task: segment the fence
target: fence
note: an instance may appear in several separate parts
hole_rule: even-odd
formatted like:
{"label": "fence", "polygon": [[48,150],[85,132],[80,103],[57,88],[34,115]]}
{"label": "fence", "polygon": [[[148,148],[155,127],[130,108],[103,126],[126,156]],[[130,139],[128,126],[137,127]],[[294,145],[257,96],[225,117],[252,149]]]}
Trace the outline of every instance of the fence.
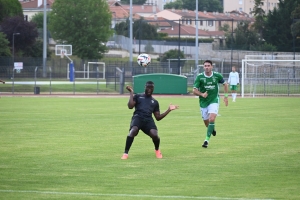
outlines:
{"label": "fence", "polygon": [[[180,68],[176,59],[171,62],[154,62],[146,68],[138,66],[136,62],[131,63],[118,61],[105,62],[105,74],[101,74],[97,69],[99,66],[92,64],[89,75],[89,79],[84,78],[85,65],[94,60],[85,61],[74,59],[74,65],[75,71],[81,71],[81,74],[75,74],[75,82],[70,82],[68,78],[68,60],[59,58],[47,59],[47,64],[46,73],[43,71],[41,59],[35,58],[15,58],[15,62],[23,62],[24,68],[20,71],[15,71],[13,80],[12,62],[10,58],[6,58],[0,57],[0,77],[5,80],[7,84],[0,86],[0,92],[3,94],[95,94],[110,93],[123,94],[125,84],[132,85],[132,77],[140,74],[159,73],[165,73],[183,75],[187,77],[187,91],[192,91],[192,85],[197,74],[203,71],[201,66],[195,67],[195,60],[187,60],[181,63]],[[293,67],[296,73],[291,74],[291,71],[288,71],[283,68],[278,68],[272,71],[272,78],[260,71],[256,72],[254,77],[250,78],[244,83],[246,94],[264,95],[266,96],[271,95],[300,96],[299,86],[300,84],[300,65],[298,61]],[[211,58],[214,63],[214,70],[222,73],[226,81],[233,65],[236,65],[238,72],[242,73],[242,61],[218,58]],[[265,70],[270,68],[269,64],[267,68],[260,68]],[[250,92],[246,91],[249,87]],[[198,62],[202,63],[203,59]],[[104,75],[105,79],[101,79]],[[270,80],[274,77],[278,78]],[[288,75],[282,73],[289,73]]]}

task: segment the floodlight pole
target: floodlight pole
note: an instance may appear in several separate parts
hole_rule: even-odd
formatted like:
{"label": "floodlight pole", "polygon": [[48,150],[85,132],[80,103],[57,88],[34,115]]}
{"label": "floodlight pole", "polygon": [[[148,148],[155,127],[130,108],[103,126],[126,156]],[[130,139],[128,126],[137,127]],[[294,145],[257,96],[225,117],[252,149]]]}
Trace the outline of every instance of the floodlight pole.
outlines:
{"label": "floodlight pole", "polygon": [[231,22],[232,20],[232,26],[231,39],[231,66],[232,68],[233,56],[233,23],[234,19],[232,17]]}
{"label": "floodlight pole", "polygon": [[179,32],[178,47],[178,75],[180,75],[180,71],[179,73],[180,69],[180,54],[181,56],[180,52],[181,54],[180,50],[180,46],[181,32],[180,30],[181,28],[180,20],[181,21],[179,18],[178,22],[179,20]]}
{"label": "floodlight pole", "polygon": [[47,4],[47,0],[44,0],[43,15],[43,77],[46,77],[47,73],[46,68],[47,50],[47,14],[46,10]]}
{"label": "floodlight pole", "polygon": [[132,0],[130,0],[130,14],[129,18],[130,28],[130,39],[129,44],[130,42],[129,46],[130,60],[130,66],[132,69],[133,54],[132,56],[133,52],[132,45],[133,39],[133,35],[132,30],[133,32],[132,21]]}
{"label": "floodlight pole", "polygon": [[[294,30],[292,30],[293,42],[293,60],[295,60],[295,42],[296,36],[294,32]],[[296,71],[295,66],[294,64],[293,71],[293,77],[296,78]],[[293,21],[292,26],[293,26],[295,22],[299,21],[300,19],[294,19],[293,17]]]}
{"label": "floodlight pole", "polygon": [[195,20],[196,26],[196,37],[195,44],[196,42],[195,46],[196,48],[195,57],[195,69],[197,69],[198,63],[198,56],[199,52],[198,47],[199,44],[198,39],[198,0],[196,0],[196,22]]}
{"label": "floodlight pole", "polygon": [[13,42],[12,40],[13,44],[13,48],[11,49],[13,49],[12,58],[13,71],[13,75],[12,80],[13,78],[12,92],[14,95],[14,72],[15,68],[14,63],[14,53],[15,55],[14,47],[14,39],[15,35],[20,35],[20,33],[13,33]]}

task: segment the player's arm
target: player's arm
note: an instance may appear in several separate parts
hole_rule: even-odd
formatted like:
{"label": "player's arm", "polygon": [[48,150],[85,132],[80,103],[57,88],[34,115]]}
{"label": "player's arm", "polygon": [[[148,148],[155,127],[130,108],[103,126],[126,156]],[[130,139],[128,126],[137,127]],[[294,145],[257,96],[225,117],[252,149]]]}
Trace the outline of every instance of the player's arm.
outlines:
{"label": "player's arm", "polygon": [[130,109],[134,108],[136,102],[134,100],[133,96],[133,92],[134,92],[132,87],[130,86],[126,86],[126,88],[130,93],[130,95],[127,106],[128,106],[129,110]]}
{"label": "player's arm", "polygon": [[201,96],[205,98],[206,98],[208,94],[207,95],[207,90],[205,93],[201,93],[197,88],[193,88],[193,94],[197,96]]}
{"label": "player's arm", "polygon": [[162,120],[164,117],[168,115],[171,111],[179,108],[179,107],[178,105],[174,105],[171,103],[168,108],[164,113],[160,114],[160,112],[158,111],[154,112],[155,119],[158,121]]}

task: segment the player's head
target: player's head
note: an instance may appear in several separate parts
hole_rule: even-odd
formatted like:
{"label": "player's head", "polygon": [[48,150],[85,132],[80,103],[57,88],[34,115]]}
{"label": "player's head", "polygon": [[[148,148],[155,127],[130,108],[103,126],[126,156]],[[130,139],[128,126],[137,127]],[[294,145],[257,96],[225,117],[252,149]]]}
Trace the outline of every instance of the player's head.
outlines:
{"label": "player's head", "polygon": [[236,71],[236,67],[234,66],[232,66],[232,71],[235,72]]}
{"label": "player's head", "polygon": [[213,65],[211,60],[205,60],[203,64],[204,70],[206,73],[210,73],[212,71]]}
{"label": "player's head", "polygon": [[209,63],[212,67],[213,64],[211,60],[205,60],[203,63],[204,66],[206,64],[204,63]]}
{"label": "player's head", "polygon": [[145,85],[145,93],[147,96],[151,96],[154,90],[154,83],[151,81],[147,81]]}

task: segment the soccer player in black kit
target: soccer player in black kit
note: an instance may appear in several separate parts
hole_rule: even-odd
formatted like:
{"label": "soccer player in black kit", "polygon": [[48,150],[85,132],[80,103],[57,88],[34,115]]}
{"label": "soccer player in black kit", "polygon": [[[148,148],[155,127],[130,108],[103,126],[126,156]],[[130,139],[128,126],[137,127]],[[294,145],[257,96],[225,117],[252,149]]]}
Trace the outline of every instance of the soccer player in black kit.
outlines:
{"label": "soccer player in black kit", "polygon": [[152,117],[152,112],[156,120],[159,121],[162,119],[173,110],[179,108],[179,106],[170,104],[168,109],[164,113],[160,114],[159,104],[157,100],[152,97],[152,94],[154,90],[154,84],[152,81],[148,81],[145,86],[145,90],[143,94],[135,94],[134,96],[132,87],[128,86],[126,88],[130,93],[128,104],[127,104],[129,109],[135,108],[131,121],[129,133],[126,140],[125,149],[124,153],[121,159],[128,159],[128,153],[133,142],[135,136],[137,136],[140,130],[141,130],[150,137],[151,137],[154,144],[156,157],[158,158],[162,158],[162,155],[159,149],[160,141],[156,125]]}

